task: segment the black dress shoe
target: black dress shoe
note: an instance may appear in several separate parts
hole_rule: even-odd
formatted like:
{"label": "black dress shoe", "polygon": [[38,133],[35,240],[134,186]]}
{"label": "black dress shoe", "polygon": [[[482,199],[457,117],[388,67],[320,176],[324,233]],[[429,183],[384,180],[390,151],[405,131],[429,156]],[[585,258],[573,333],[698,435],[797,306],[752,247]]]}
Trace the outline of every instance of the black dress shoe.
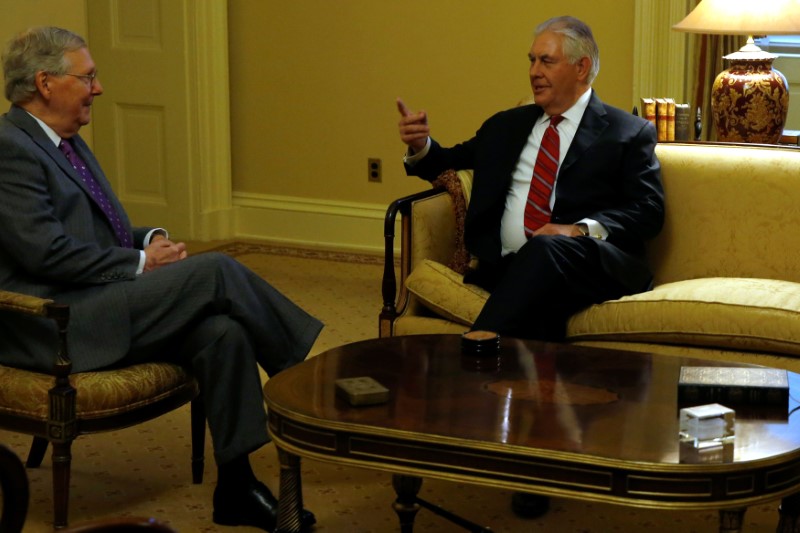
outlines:
{"label": "black dress shoe", "polygon": [[539,495],[534,494],[517,492],[512,495],[512,510],[518,517],[530,519],[541,517],[549,511],[549,498]]}
{"label": "black dress shoe", "polygon": [[[234,526],[240,525],[256,527],[272,533],[277,525],[278,507],[278,502],[271,492],[262,482],[253,481],[242,487],[226,487],[222,488],[218,485],[214,492],[213,501],[214,508],[213,517],[213,522],[221,525]],[[316,517],[309,511],[302,509],[300,518],[302,531],[308,531],[316,522]]]}

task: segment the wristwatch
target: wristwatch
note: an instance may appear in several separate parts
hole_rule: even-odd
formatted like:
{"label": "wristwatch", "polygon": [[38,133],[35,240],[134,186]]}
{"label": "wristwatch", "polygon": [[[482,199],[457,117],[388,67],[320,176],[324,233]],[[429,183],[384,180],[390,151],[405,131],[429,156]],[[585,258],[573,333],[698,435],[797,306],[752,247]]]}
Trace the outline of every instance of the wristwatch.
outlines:
{"label": "wristwatch", "polygon": [[582,236],[590,236],[589,230],[587,224],[583,223],[578,223],[574,225],[578,228],[578,230],[581,232]]}

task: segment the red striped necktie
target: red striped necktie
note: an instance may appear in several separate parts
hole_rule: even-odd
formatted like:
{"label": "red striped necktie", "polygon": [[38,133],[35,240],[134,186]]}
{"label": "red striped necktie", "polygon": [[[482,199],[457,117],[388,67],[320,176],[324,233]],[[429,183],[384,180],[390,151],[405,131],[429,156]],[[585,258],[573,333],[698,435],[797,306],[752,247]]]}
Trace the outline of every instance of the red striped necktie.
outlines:
{"label": "red striped necktie", "polygon": [[535,230],[550,222],[551,216],[550,199],[555,182],[559,164],[559,156],[560,142],[557,127],[564,117],[560,115],[550,116],[550,122],[543,136],[536,160],[525,209],[524,224],[526,237],[530,238]]}

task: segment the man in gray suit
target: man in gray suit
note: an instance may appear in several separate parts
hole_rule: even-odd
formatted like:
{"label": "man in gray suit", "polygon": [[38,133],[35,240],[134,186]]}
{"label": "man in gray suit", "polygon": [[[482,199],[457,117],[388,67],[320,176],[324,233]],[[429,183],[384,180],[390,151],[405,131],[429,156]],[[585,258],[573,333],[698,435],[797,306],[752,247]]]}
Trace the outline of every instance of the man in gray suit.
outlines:
{"label": "man in gray suit", "polygon": [[[291,302],[263,280],[227,255],[211,253],[188,257],[185,244],[171,241],[165,229],[133,227],[98,163],[77,131],[89,122],[92,100],[104,92],[86,43],[80,36],[60,28],[42,27],[22,32],[9,42],[3,54],[5,94],[13,106],[0,122],[0,288],[69,303],[72,313],[68,341],[75,373],[151,360],[169,360],[191,366],[201,386],[219,474],[214,497],[214,522],[230,525],[251,525],[270,531],[274,528],[278,504],[269,489],[255,478],[248,455],[269,441],[257,364],[272,375],[304,359],[323,325]],[[4,317],[0,317],[0,363],[49,372],[57,333],[47,320]],[[302,517],[306,528],[316,520],[306,511]]]}

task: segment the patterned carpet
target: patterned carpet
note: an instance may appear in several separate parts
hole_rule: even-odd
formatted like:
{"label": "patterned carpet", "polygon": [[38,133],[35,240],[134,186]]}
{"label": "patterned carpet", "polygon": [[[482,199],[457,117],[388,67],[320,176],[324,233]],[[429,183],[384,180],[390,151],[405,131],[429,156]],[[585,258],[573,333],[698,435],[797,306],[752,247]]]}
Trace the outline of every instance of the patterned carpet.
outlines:
{"label": "patterned carpet", "polygon": [[[213,525],[211,498],[216,479],[209,439],[204,484],[192,485],[190,471],[189,414],[187,407],[145,424],[117,432],[80,437],[73,446],[70,522],[73,526],[92,519],[119,516],[154,516],[182,532],[245,532],[258,530],[250,528],[229,528]],[[312,356],[334,346],[377,336],[381,296],[382,258],[236,242],[196,244],[190,248],[196,252],[212,248],[236,257],[327,325],[312,350]],[[506,491],[426,479],[419,496],[499,532],[581,532],[590,533],[647,531],[651,533],[710,532],[719,530],[717,512],[656,511],[555,499],[547,516],[533,521],[517,519],[509,510],[510,493]],[[400,531],[391,504],[394,498],[390,475],[364,469],[342,467],[305,459],[302,464],[305,505],[317,514],[319,533]],[[49,454],[41,468],[29,471],[32,494],[26,532],[51,532],[52,503]],[[774,531],[777,524],[777,502],[748,509],[745,519],[745,532]],[[279,468],[274,446],[268,445],[251,457],[259,477],[276,492]],[[417,517],[415,532],[449,532],[464,531],[424,510]],[[26,436],[0,431],[0,441],[10,446],[23,458],[31,441]]]}

